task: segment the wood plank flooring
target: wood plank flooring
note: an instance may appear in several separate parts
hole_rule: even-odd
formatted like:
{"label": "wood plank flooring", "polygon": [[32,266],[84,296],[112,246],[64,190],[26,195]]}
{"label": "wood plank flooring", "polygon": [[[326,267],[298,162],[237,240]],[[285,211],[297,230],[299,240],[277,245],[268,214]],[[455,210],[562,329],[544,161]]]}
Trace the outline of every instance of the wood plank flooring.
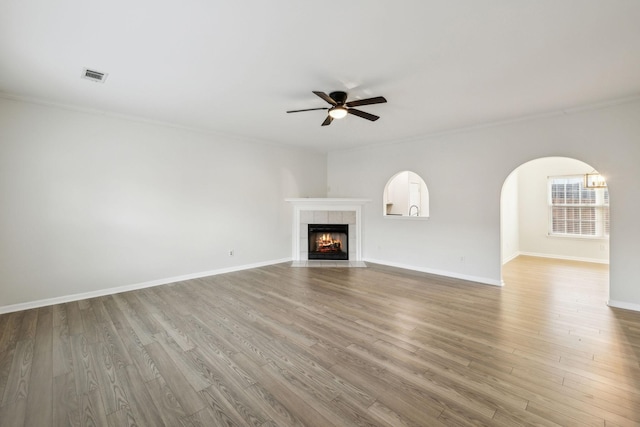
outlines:
{"label": "wood plank flooring", "polygon": [[0,426],[7,426],[340,426],[439,426],[443,425],[640,426],[640,313],[607,308],[608,268],[602,265],[521,257],[505,265],[503,289],[377,265],[366,268],[292,268],[283,264],[4,315],[0,316]]}

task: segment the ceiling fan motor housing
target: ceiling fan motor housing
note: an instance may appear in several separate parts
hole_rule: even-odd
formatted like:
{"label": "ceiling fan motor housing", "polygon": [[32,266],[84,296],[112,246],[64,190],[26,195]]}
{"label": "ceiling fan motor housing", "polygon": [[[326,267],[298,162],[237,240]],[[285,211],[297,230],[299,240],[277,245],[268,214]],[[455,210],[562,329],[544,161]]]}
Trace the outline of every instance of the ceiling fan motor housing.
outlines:
{"label": "ceiling fan motor housing", "polygon": [[347,93],[342,91],[341,91],[330,92],[329,97],[332,99],[339,105],[342,105],[346,103],[347,97]]}

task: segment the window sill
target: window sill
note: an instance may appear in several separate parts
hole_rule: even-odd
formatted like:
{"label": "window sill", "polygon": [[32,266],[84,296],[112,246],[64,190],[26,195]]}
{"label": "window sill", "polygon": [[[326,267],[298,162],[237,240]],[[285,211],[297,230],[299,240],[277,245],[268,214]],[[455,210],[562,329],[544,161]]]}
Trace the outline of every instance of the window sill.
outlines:
{"label": "window sill", "polygon": [[416,216],[400,215],[386,214],[382,216],[384,218],[396,220],[409,220],[413,221],[418,220],[427,220],[430,218],[426,216]]}
{"label": "window sill", "polygon": [[587,236],[581,235],[559,234],[551,234],[547,233],[547,237],[551,238],[568,239],[582,240],[599,241],[609,241],[609,236]]}

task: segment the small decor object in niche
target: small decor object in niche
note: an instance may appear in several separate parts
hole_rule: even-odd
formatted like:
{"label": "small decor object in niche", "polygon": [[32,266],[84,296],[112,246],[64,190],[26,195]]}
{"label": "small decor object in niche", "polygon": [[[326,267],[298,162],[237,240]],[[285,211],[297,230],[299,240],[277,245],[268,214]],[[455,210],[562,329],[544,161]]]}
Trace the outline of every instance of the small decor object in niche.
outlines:
{"label": "small decor object in niche", "polygon": [[384,190],[383,199],[383,216],[396,217],[412,217],[425,218],[429,217],[429,193],[425,181],[417,174],[411,171],[401,171],[393,176],[387,183]]}

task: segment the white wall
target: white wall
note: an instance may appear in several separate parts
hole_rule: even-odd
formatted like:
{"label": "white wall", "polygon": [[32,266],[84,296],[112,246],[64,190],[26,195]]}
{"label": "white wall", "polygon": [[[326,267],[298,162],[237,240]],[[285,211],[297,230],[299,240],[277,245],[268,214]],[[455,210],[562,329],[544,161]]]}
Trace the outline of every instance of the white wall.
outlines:
{"label": "white wall", "polygon": [[[363,252],[366,259],[491,283],[501,283],[500,200],[502,185],[511,172],[529,160],[552,156],[577,158],[606,175],[612,200],[610,254],[611,303],[640,310],[640,228],[636,225],[640,204],[640,102],[489,127],[365,149],[329,153],[327,164],[324,155],[197,133],[174,128],[8,100],[0,99],[0,307],[142,283],[290,258],[291,248],[291,209],[284,197],[323,197],[328,182],[330,197],[363,197],[373,200],[363,211]],[[429,184],[430,218],[422,221],[396,220],[382,217],[382,193],[388,178],[400,170],[414,170]],[[236,249],[234,258],[226,254],[230,248]]]}
{"label": "white wall", "polygon": [[386,188],[387,192],[387,197],[386,201],[390,204],[390,208],[387,214],[400,215],[407,215],[409,206],[408,202],[409,196],[409,171],[403,171],[396,175]]}
{"label": "white wall", "polygon": [[[636,101],[598,109],[573,112],[420,139],[358,150],[331,152],[328,158],[328,180],[331,197],[350,196],[372,198],[372,208],[366,207],[363,218],[363,250],[365,260],[378,261],[497,284],[501,281],[500,200],[502,186],[509,174],[519,166],[533,159],[553,156],[575,158],[589,164],[606,176],[613,206],[611,213],[610,266],[610,296],[612,304],[632,306],[640,310],[640,229],[637,225],[637,213],[640,207],[640,102]],[[379,209],[385,182],[398,170],[413,170],[428,182],[430,197],[430,219],[425,221],[406,221],[383,218]]]}
{"label": "white wall", "polygon": [[519,177],[519,194],[520,252],[525,254],[606,263],[609,258],[609,239],[591,239],[548,236],[548,177],[566,175],[583,175],[592,171],[593,167],[579,160],[557,157],[534,160],[523,165],[518,169]]}
{"label": "white wall", "polygon": [[518,189],[519,189],[519,168],[509,175],[505,181],[502,189],[501,204],[501,230],[502,252],[501,258],[503,264],[519,255],[520,249],[520,232],[519,213],[520,209],[519,205],[520,201]]}
{"label": "white wall", "polygon": [[[287,197],[317,197],[326,195],[326,155],[242,141],[164,126],[4,99],[0,100],[0,308],[22,303],[93,292],[181,276],[289,259],[291,252],[291,206],[283,200]],[[235,249],[235,256],[228,257],[228,249]]]}

